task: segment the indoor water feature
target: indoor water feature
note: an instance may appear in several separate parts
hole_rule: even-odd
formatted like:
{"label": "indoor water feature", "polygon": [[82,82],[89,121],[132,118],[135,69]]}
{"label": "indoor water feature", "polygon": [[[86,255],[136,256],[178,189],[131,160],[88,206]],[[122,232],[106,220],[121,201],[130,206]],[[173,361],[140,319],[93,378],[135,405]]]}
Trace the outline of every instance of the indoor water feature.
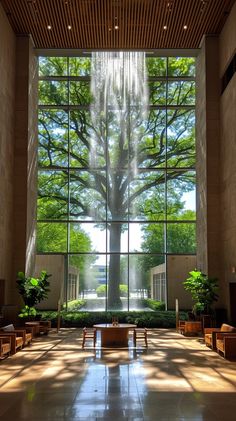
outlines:
{"label": "indoor water feature", "polygon": [[[140,296],[134,292],[135,288],[134,282],[132,280],[132,290],[127,287],[131,268],[128,262],[129,238],[128,216],[129,212],[129,180],[134,178],[137,173],[138,163],[138,147],[139,139],[144,130],[144,122],[146,118],[148,106],[148,87],[146,77],[145,52],[104,52],[100,51],[92,53],[91,74],[91,92],[93,99],[90,109],[91,119],[91,140],[89,160],[91,183],[97,187],[89,193],[98,197],[98,190],[102,198],[99,202],[104,204],[91,210],[93,218],[99,221],[108,220],[105,225],[100,224],[101,232],[107,230],[106,250],[109,255],[98,257],[95,263],[96,266],[106,267],[108,290],[108,309],[119,309],[128,310],[128,302],[127,295],[131,296],[130,306],[137,308]],[[120,297],[119,284],[126,284],[127,292],[126,297]],[[132,267],[132,279],[135,279],[135,268]],[[99,189],[97,188],[99,176],[100,185]],[[140,233],[137,240],[140,241]]]}

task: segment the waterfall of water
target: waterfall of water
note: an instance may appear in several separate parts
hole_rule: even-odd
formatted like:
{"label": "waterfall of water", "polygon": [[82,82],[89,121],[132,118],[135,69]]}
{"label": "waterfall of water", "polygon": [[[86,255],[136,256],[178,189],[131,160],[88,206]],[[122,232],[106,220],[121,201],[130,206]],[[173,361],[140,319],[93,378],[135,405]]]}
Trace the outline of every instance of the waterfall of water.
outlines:
{"label": "waterfall of water", "polygon": [[[149,98],[146,77],[146,69],[145,52],[94,52],[92,56],[91,79],[91,91],[93,98],[90,111],[91,116],[90,173],[94,179],[94,186],[99,185],[99,194],[103,188],[99,183],[99,177],[106,169],[106,184],[104,193],[106,189],[107,206],[106,210],[109,223],[106,227],[109,232],[107,250],[109,254],[108,273],[108,308],[117,309],[121,306],[119,287],[122,281],[128,282],[128,275],[121,266],[121,256],[122,250],[128,250],[128,239],[124,240],[124,233],[128,232],[122,221],[126,220],[129,210],[128,200],[130,188],[130,181],[134,180],[139,166],[139,155],[140,147],[145,131],[148,103]],[[127,305],[127,300],[123,301],[123,306]],[[90,195],[94,193],[91,190]]]}
{"label": "waterfall of water", "polygon": [[[116,139],[118,134],[129,143],[132,149],[129,158],[130,167],[135,173],[137,169],[137,145],[142,123],[145,119],[148,105],[148,93],[146,77],[145,52],[101,52],[92,52],[91,87],[91,91],[94,99],[91,108],[91,118],[94,129],[92,137],[92,143],[90,157],[90,166],[95,167],[99,165],[99,145],[101,145],[100,137],[107,138],[107,124],[110,124],[114,131],[113,142]],[[113,120],[109,117],[113,113]],[[111,136],[109,140],[112,144]]]}

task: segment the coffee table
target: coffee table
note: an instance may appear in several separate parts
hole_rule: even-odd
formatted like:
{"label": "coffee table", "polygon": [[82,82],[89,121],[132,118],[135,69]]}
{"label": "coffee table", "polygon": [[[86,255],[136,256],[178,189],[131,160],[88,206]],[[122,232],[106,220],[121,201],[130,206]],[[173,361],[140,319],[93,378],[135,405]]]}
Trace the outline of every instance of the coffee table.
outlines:
{"label": "coffee table", "polygon": [[95,328],[101,332],[101,346],[104,347],[128,347],[128,335],[130,330],[132,330],[137,327],[135,324],[122,324],[122,323],[117,325],[109,324],[97,324],[93,326]]}

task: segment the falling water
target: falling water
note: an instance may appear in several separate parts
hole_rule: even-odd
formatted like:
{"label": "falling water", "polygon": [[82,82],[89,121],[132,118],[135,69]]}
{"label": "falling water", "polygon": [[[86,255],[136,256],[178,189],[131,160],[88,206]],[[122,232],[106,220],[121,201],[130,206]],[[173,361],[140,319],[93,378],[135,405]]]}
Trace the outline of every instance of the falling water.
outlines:
{"label": "falling water", "polygon": [[132,171],[136,173],[137,167],[137,146],[140,128],[146,116],[148,104],[148,93],[146,77],[145,52],[93,52],[92,57],[91,82],[91,90],[94,100],[91,107],[91,117],[93,127],[98,129],[99,133],[95,130],[92,139],[92,144],[90,158],[90,165],[93,167],[99,165],[98,158],[99,154],[98,147],[98,135],[103,136],[110,112],[115,114],[116,124],[115,122],[116,130],[120,132],[122,136],[127,138],[132,146],[132,160],[129,164]]}
{"label": "falling water", "polygon": [[[139,154],[139,147],[144,133],[149,99],[146,76],[146,61],[144,52],[92,52],[91,79],[91,92],[93,99],[90,110],[91,120],[90,154],[89,158],[90,168],[90,174],[96,174],[96,169],[107,168],[108,170],[107,174],[109,186],[109,195],[110,203],[117,203],[117,188],[123,190],[122,180],[127,190],[126,182],[128,178],[122,175],[125,173],[131,174],[133,179],[137,173]],[[109,209],[108,216],[113,221],[121,219],[121,215],[116,213],[113,205],[113,212]],[[117,250],[112,250],[111,231],[110,233],[110,251],[119,251]],[[94,214],[100,212],[97,208],[91,210]],[[111,260],[114,256],[110,255],[110,266]],[[105,160],[109,155],[109,162]],[[118,285],[121,280],[121,278],[117,280]],[[119,208],[119,202],[116,207]],[[101,214],[98,219],[101,220]],[[123,199],[126,200],[125,194]]]}

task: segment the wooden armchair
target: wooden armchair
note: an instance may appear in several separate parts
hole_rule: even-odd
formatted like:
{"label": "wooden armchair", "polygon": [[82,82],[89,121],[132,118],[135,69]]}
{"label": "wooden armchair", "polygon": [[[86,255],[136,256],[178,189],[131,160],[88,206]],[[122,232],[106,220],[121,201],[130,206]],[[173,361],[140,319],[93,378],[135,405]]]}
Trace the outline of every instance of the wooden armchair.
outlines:
{"label": "wooden armchair", "polygon": [[23,346],[25,346],[31,343],[31,342],[33,338],[33,328],[31,327],[24,326],[22,327],[16,327],[18,328],[14,331],[23,331],[23,342],[24,342]]}
{"label": "wooden armchair", "polygon": [[222,353],[225,358],[236,358],[236,333],[224,333],[220,332],[222,333],[216,333],[216,346],[217,352]]}
{"label": "wooden armchair", "polygon": [[15,354],[18,349],[22,349],[22,348],[24,344],[23,336],[23,332],[21,329],[20,331],[8,332],[1,331],[0,334],[0,339],[3,338],[7,337],[11,339],[11,354]]}
{"label": "wooden armchair", "polygon": [[20,327],[18,326],[16,327],[12,324],[9,325],[3,327],[1,327],[0,331],[2,331],[5,333],[9,333],[14,332],[18,334],[17,336],[22,336],[23,338],[23,346],[25,346],[31,342],[33,337],[32,327],[25,327],[27,326]]}
{"label": "wooden armchair", "polygon": [[4,358],[4,357],[9,355],[11,351],[11,338],[8,336],[0,336],[0,358]]}
{"label": "wooden armchair", "polygon": [[217,333],[231,333],[236,332],[236,328],[230,325],[223,323],[220,328],[205,328],[204,331],[204,336],[205,344],[210,347],[214,350],[216,350],[216,337]]}
{"label": "wooden armchair", "polygon": [[[19,327],[15,328],[13,324],[11,324],[1,328],[0,331],[1,336],[4,335],[11,337],[11,349],[12,353],[15,353],[17,349],[27,345],[32,341],[33,334],[32,333],[32,328],[28,327]],[[11,334],[15,334],[15,336],[10,336]]]}

